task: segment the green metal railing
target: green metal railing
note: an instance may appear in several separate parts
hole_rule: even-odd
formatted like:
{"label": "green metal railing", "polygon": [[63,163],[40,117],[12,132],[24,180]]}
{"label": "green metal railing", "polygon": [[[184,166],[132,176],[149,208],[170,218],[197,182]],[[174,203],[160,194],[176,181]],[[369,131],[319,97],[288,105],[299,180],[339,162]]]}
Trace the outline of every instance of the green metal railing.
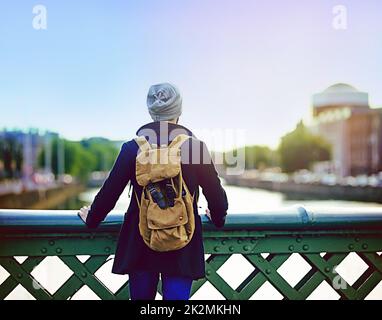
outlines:
{"label": "green metal railing", "polygon": [[[222,230],[216,230],[206,217],[202,217],[204,236],[205,253],[210,255],[205,262],[206,278],[193,282],[192,295],[208,281],[227,299],[249,299],[266,283],[270,284],[286,299],[307,299],[324,281],[332,287],[342,299],[364,299],[382,280],[382,209],[354,209],[323,211],[317,212],[300,207],[296,207],[274,212],[259,212],[252,214],[228,214],[226,225]],[[114,254],[115,246],[123,217],[122,213],[111,213],[97,230],[88,230],[73,211],[52,211],[0,210],[0,264],[9,275],[0,285],[0,300],[5,298],[20,284],[36,299],[69,299],[86,284],[101,299],[129,299],[128,280],[116,292],[112,292],[95,274],[110,258]],[[54,294],[39,284],[36,289],[36,280],[31,273],[48,256],[57,256],[74,272]],[[249,262],[253,269],[237,287],[232,288],[220,274],[219,270],[233,254],[241,255]],[[280,268],[293,254],[297,254],[309,264],[310,269],[296,284],[292,285],[279,273]],[[365,271],[351,284],[335,271],[352,251],[368,266]],[[82,263],[78,256],[89,255],[89,259]],[[21,264],[18,260],[17,256],[28,256]]]}

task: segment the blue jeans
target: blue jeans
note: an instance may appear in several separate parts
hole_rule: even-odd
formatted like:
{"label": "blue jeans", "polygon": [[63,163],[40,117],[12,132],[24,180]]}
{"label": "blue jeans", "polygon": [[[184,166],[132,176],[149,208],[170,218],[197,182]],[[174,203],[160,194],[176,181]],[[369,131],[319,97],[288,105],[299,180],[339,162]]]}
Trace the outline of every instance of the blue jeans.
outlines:
{"label": "blue jeans", "polygon": [[[132,300],[154,300],[156,295],[159,278],[159,273],[153,272],[136,272],[129,274],[129,281],[130,295]],[[190,293],[193,279],[181,276],[168,275],[161,273],[163,300],[188,300]]]}

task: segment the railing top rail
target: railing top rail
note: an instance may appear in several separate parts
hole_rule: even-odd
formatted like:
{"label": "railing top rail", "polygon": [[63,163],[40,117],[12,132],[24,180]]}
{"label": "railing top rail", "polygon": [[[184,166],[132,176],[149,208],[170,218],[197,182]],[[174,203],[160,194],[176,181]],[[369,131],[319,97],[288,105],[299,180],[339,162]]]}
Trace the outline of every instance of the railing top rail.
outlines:
{"label": "railing top rail", "polygon": [[[314,210],[314,208],[306,208],[299,206],[267,211],[260,211],[249,214],[229,214],[226,220],[226,224],[223,230],[311,230],[354,230],[363,229],[382,230],[382,208],[339,208]],[[92,231],[87,228],[77,215],[77,211],[69,210],[0,210],[0,233],[25,230],[39,232],[57,232],[62,233],[71,231],[82,232],[87,232]],[[124,212],[113,211],[107,217],[105,221],[101,224],[100,229],[111,231],[119,229],[124,218]],[[211,222],[203,215],[202,217],[203,230],[213,230],[215,229]]]}

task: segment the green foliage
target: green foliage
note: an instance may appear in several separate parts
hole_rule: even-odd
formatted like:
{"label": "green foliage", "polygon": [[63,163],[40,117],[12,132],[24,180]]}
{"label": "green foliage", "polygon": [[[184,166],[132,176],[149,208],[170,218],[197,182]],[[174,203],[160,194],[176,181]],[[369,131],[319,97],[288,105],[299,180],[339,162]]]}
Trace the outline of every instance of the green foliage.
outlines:
{"label": "green foliage", "polygon": [[257,145],[245,147],[245,157],[246,169],[253,169],[255,168],[260,169],[268,167],[276,166],[278,164],[278,160],[277,153],[273,150],[266,146],[260,146]]}
{"label": "green foliage", "polygon": [[[278,164],[278,155],[275,151],[270,148],[266,146],[261,146],[256,145],[252,146],[247,146],[243,148],[237,149],[230,151],[236,157],[238,153],[244,152],[245,158],[245,169],[260,169],[268,167],[277,166]],[[226,159],[226,155],[224,158]]]}
{"label": "green foliage", "polygon": [[310,169],[314,162],[330,160],[331,156],[331,145],[321,137],[313,134],[307,129],[301,121],[294,130],[281,138],[281,142],[278,149],[281,167],[284,172],[291,173],[301,169]]}
{"label": "green foliage", "polygon": [[[52,139],[52,169],[54,174],[58,175],[58,148],[63,146],[59,145],[64,143],[64,161],[65,173],[69,174],[80,179],[82,181],[86,181],[90,173],[94,171],[109,171],[111,168],[118,154],[118,150],[114,143],[105,139],[89,139],[77,142],[75,141]],[[39,160],[38,162],[40,167],[44,167],[45,152],[43,149],[39,155]]]}
{"label": "green foliage", "polygon": [[106,139],[102,138],[92,138],[81,141],[81,145],[87,150],[89,151],[95,156],[96,162],[94,169],[94,171],[108,171],[112,166],[118,154],[118,150],[115,145],[115,144]]}

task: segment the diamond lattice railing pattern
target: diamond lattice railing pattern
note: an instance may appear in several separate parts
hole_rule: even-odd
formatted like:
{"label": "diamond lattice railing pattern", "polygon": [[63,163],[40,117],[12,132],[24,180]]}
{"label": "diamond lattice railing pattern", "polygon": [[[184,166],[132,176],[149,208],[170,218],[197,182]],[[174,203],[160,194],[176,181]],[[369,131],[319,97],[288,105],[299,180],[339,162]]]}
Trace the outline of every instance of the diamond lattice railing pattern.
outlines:
{"label": "diamond lattice railing pattern", "polygon": [[[311,212],[301,207],[278,212],[268,212],[245,215],[229,215],[225,227],[218,231],[203,217],[206,277],[193,283],[191,299],[382,299],[382,212],[375,210],[361,212],[354,210],[321,213]],[[39,299],[43,300],[90,299],[129,299],[129,287],[128,276],[111,275],[112,261],[119,230],[124,216],[118,213],[111,214],[98,230],[87,230],[73,211],[35,211],[0,210],[0,299]],[[157,298],[160,298],[161,286],[159,282]]]}

